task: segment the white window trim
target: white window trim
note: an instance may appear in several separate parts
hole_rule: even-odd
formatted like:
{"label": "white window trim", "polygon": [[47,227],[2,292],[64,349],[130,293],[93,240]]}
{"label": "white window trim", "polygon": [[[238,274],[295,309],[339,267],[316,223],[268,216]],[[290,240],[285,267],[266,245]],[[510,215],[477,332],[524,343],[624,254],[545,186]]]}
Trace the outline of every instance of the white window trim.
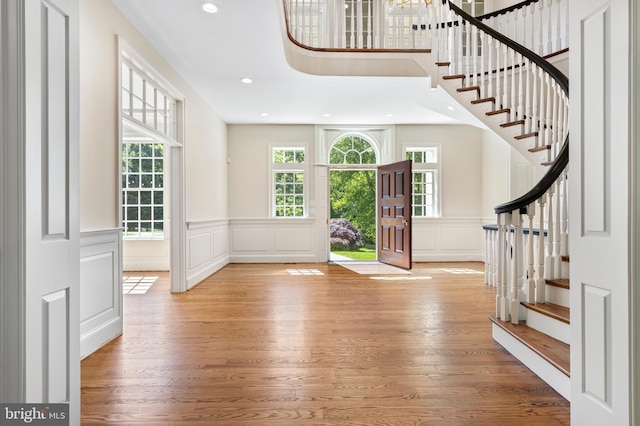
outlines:
{"label": "white window trim", "polygon": [[[406,159],[407,152],[413,150],[419,150],[433,148],[437,148],[437,161],[434,163],[412,163],[412,172],[426,171],[431,170],[435,171],[435,176],[436,180],[435,185],[436,194],[435,199],[434,216],[413,216],[414,219],[422,220],[423,219],[434,219],[442,217],[442,173],[441,169],[442,165],[442,144],[438,143],[415,143],[411,144],[402,144],[402,158]],[[412,203],[412,216],[413,214],[413,201]]]}
{"label": "white window trim", "polygon": [[[279,220],[288,220],[305,219],[309,218],[309,157],[310,153],[308,144],[294,144],[288,143],[286,144],[270,144],[268,148],[269,168],[269,177],[268,181],[269,189],[269,209],[271,218]],[[276,216],[276,207],[275,202],[276,198],[275,189],[275,172],[301,172],[304,174],[303,189],[303,208],[304,212],[303,216],[288,217],[284,216]],[[274,163],[273,152],[277,149],[285,150],[290,149],[303,149],[305,158],[303,163]]]}

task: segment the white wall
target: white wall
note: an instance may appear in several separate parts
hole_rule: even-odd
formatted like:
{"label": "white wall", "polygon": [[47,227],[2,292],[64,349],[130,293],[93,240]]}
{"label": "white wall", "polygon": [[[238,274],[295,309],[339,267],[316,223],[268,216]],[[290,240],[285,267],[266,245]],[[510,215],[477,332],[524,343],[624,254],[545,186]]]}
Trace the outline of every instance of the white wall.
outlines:
{"label": "white wall", "polygon": [[[228,224],[226,147],[227,143],[226,124],[150,45],[124,17],[109,0],[80,1],[80,228],[83,236],[89,237],[103,233],[112,235],[114,229],[121,228],[119,206],[120,197],[118,113],[118,61],[119,57],[118,36],[122,37],[147,63],[184,97],[183,153],[185,174],[184,195],[187,221],[221,221]],[[81,301],[87,317],[83,322],[89,337],[93,330],[109,330],[110,335],[101,335],[98,341],[103,342],[122,332],[122,321],[115,320],[117,302],[109,309],[115,314],[108,317],[94,314],[95,308],[104,304],[99,298],[108,295],[121,298],[120,280],[105,257],[93,257],[89,254],[88,260],[84,260],[80,285]],[[224,232],[216,234],[225,241],[217,241],[216,246],[224,249],[215,260],[210,256],[192,250],[189,254],[200,260],[205,257],[211,261],[206,265],[198,264],[198,270],[212,273],[228,262],[228,241]],[[157,248],[146,247],[136,252],[138,264],[150,264],[167,254],[150,253]],[[104,256],[116,256],[120,262],[122,249],[119,243],[116,250],[108,251]],[[193,264],[192,259],[185,259],[186,265]],[[92,250],[98,246],[90,244]],[[170,196],[175,200],[176,193]]]}
{"label": "white wall", "polygon": [[186,215],[189,220],[208,220],[228,217],[227,205],[226,124],[136,30],[109,0],[93,0],[80,2],[80,62],[81,124],[81,231],[87,231],[119,227],[118,201],[120,194],[118,170],[118,107],[117,102],[118,62],[117,36],[122,36],[156,71],[185,96],[184,146],[186,158]]}

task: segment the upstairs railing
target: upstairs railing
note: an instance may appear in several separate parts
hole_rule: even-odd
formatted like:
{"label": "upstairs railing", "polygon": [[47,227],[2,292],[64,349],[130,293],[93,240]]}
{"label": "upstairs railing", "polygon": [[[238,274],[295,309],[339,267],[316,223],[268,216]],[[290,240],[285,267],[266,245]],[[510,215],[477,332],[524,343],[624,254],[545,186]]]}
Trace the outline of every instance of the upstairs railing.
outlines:
{"label": "upstairs railing", "polygon": [[[448,0],[327,0],[283,0],[290,34],[299,43],[313,48],[359,50],[428,48],[444,75],[464,81],[462,91],[469,90],[479,93],[478,99],[472,102],[490,105],[487,116],[500,116],[504,127],[521,126],[524,132],[513,143],[525,144],[526,151],[548,153],[545,164],[548,169],[543,178],[524,196],[496,208],[497,227],[487,227],[487,282],[497,288],[496,313],[501,320],[517,323],[524,317],[520,302],[545,303],[545,279],[563,278],[562,259],[568,255],[567,184],[568,144],[568,78],[541,56],[552,50],[566,48],[567,19],[566,0],[541,0],[523,3],[501,14],[476,19]],[[520,44],[509,37],[509,31],[524,42]],[[534,49],[527,49],[526,44],[535,44]]]}
{"label": "upstairs railing", "polygon": [[568,14],[569,0],[527,0],[512,6],[476,17],[478,20],[514,41],[541,56],[545,56],[566,50],[569,46],[568,41]]}

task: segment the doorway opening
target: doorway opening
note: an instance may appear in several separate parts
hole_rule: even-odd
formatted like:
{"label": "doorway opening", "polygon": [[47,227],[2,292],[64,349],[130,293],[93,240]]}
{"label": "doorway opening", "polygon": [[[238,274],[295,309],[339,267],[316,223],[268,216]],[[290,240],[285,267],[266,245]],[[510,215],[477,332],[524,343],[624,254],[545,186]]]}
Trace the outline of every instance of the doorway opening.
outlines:
{"label": "doorway opening", "polygon": [[333,169],[330,172],[329,184],[330,204],[330,261],[377,261],[376,238],[376,170],[355,170]]}

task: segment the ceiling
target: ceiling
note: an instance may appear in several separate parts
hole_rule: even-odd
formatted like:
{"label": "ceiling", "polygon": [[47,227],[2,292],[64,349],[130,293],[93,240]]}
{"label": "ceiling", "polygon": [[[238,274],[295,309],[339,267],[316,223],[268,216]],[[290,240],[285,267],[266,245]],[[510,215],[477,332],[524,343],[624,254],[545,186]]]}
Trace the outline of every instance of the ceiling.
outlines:
{"label": "ceiling", "polygon": [[[482,127],[481,123],[440,88],[431,91],[429,77],[355,77],[310,75],[295,70],[286,62],[278,7],[282,7],[281,0],[215,0],[221,11],[213,15],[204,13],[200,7],[200,0],[111,0],[143,35],[210,105],[225,122],[232,124],[262,123],[267,124],[376,125],[401,124],[438,124],[465,123]],[[254,80],[251,84],[241,83],[243,76]]]}

